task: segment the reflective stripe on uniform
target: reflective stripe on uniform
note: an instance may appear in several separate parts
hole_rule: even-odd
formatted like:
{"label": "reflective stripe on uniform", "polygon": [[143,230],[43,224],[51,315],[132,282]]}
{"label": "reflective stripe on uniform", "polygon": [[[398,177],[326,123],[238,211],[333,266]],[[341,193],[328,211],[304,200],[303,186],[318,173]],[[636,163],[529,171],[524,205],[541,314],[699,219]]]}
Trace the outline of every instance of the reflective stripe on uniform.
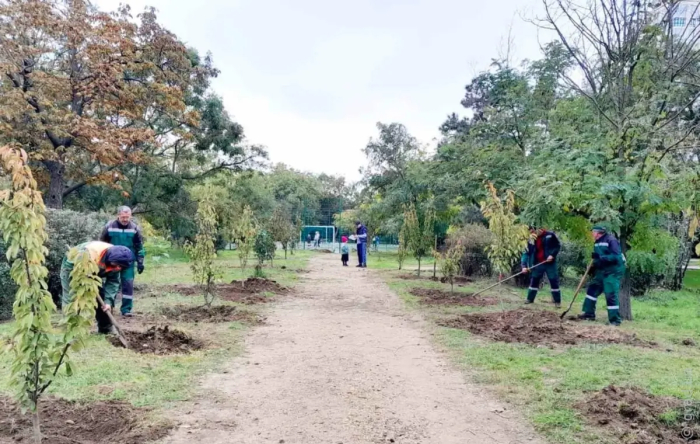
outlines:
{"label": "reflective stripe on uniform", "polygon": [[550,291],[555,292],[559,292],[562,290],[558,289],[553,289]]}
{"label": "reflective stripe on uniform", "polygon": [[619,306],[611,306],[606,309],[610,310],[619,310]]}
{"label": "reflective stripe on uniform", "polygon": [[538,288],[529,287],[529,290],[536,291],[538,291]]}
{"label": "reflective stripe on uniform", "polygon": [[133,300],[133,295],[126,295],[122,294],[122,298],[125,299],[129,300]]}
{"label": "reflective stripe on uniform", "polygon": [[591,300],[593,301],[597,301],[597,297],[594,297],[590,295],[587,295],[586,298]]}
{"label": "reflective stripe on uniform", "polygon": [[593,246],[600,247],[598,246],[603,246],[608,247],[609,245],[609,243],[607,242],[600,242],[602,243],[597,243]]}
{"label": "reflective stripe on uniform", "polygon": [[113,233],[111,232],[130,233],[134,233],[134,234],[138,231],[134,229],[126,229],[112,228],[108,228],[108,232]]}

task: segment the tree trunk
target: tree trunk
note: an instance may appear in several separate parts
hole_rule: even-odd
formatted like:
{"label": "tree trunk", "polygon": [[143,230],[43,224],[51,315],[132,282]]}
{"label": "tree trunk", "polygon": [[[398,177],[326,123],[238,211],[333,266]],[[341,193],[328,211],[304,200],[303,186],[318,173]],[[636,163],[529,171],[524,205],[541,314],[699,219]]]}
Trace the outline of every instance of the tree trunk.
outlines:
{"label": "tree trunk", "polygon": [[418,261],[418,277],[420,277],[421,267],[421,259],[419,256]]}
{"label": "tree trunk", "polygon": [[35,444],[42,444],[42,437],[40,424],[39,407],[38,402],[36,405],[36,409],[32,416],[33,430],[33,439]]}
{"label": "tree trunk", "polygon": [[[632,291],[631,284],[631,274],[629,268],[627,266],[620,286],[619,299],[620,315],[625,321],[633,321],[633,316],[631,304],[631,295]],[[627,239],[629,238],[626,234],[623,227],[619,241],[623,254],[626,258],[627,249]]]}
{"label": "tree trunk", "polygon": [[55,209],[62,209],[63,205],[63,194],[65,187],[65,179],[64,175],[65,171],[65,166],[61,163],[57,161],[43,161],[50,175],[50,180],[49,189],[45,199],[47,207]]}
{"label": "tree trunk", "polygon": [[624,274],[621,284],[619,298],[620,314],[623,319],[627,321],[632,321],[633,317],[631,303],[631,281],[630,272],[628,268]]}
{"label": "tree trunk", "polygon": [[691,218],[688,216],[683,216],[674,233],[679,241],[679,249],[677,261],[675,267],[673,276],[669,286],[671,290],[677,291],[682,289],[684,279],[692,254],[693,243],[694,237],[694,233],[689,233]]}

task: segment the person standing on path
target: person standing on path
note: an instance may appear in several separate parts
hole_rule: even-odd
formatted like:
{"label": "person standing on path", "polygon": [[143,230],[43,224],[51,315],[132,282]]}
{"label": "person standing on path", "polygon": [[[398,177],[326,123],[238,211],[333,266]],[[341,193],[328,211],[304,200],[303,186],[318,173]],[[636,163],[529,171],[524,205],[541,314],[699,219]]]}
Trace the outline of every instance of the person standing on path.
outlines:
{"label": "person standing on path", "polygon": [[[531,273],[531,278],[527,296],[526,304],[532,304],[536,298],[542,279],[546,273],[550,283],[552,297],[555,307],[561,308],[561,293],[556,259],[561,249],[561,244],[555,233],[542,228],[537,229],[531,227],[531,233],[535,235],[535,239],[529,242],[527,249],[522,255],[521,259],[522,273]],[[543,262],[545,263],[531,270],[532,267]]]}
{"label": "person standing on path", "polygon": [[[134,254],[130,249],[124,246],[116,246],[100,241],[92,241],[76,246],[77,252],[87,252],[92,260],[98,267],[98,275],[101,279],[100,295],[105,305],[100,307],[98,302],[95,315],[99,334],[108,334],[112,332],[113,325],[106,313],[110,311],[115,304],[115,300],[120,288],[120,274],[123,270],[132,268],[134,260]],[[65,255],[62,263],[60,273],[62,292],[61,302],[64,309],[71,303],[70,276],[75,264]]]}
{"label": "person standing on path", "polygon": [[318,248],[319,246],[320,248],[320,232],[318,231],[316,231],[314,237],[314,247]]}
{"label": "person standing on path", "polygon": [[356,221],[356,229],[357,245],[358,259],[359,263],[357,267],[360,268],[366,268],[367,254],[367,243],[368,239],[366,227],[360,221]]}
{"label": "person standing on path", "polygon": [[122,316],[129,317],[133,316],[132,312],[133,308],[135,267],[140,275],[145,269],[144,265],[145,251],[143,247],[143,238],[140,229],[132,219],[132,210],[127,206],[123,206],[118,209],[117,219],[109,222],[104,228],[100,237],[101,241],[115,245],[124,246],[130,249],[136,258],[136,267],[132,266],[122,269],[120,273],[121,282],[122,302],[120,309]]}
{"label": "person standing on path", "polygon": [[341,259],[343,266],[347,267],[348,266],[349,256],[349,247],[347,243],[348,240],[346,236],[342,236],[341,241],[342,242],[340,250],[341,250]]}
{"label": "person standing on path", "polygon": [[594,276],[587,289],[587,295],[583,305],[583,312],[578,318],[595,322],[597,298],[604,293],[606,297],[608,315],[608,319],[611,325],[617,326],[621,325],[622,320],[619,313],[619,296],[620,284],[626,269],[626,262],[618,240],[602,226],[597,225],[592,228],[592,234],[595,241],[592,256]]}

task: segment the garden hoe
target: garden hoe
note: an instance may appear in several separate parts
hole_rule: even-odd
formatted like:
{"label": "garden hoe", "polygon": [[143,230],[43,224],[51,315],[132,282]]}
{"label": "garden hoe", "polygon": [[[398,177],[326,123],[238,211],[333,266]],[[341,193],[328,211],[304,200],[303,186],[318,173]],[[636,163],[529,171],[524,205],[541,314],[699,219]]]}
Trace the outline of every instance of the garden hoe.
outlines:
{"label": "garden hoe", "polygon": [[567,315],[572,308],[573,305],[588,275],[592,268],[593,264],[592,260],[588,266],[581,280],[570,304],[568,308],[560,317],[560,319],[563,319]]}
{"label": "garden hoe", "polygon": [[[496,284],[492,285],[473,294],[472,297],[479,295],[505,282],[521,275],[525,273],[521,271],[521,272],[518,273],[499,281]],[[528,269],[528,272],[548,262],[546,261],[539,263]]]}
{"label": "garden hoe", "polygon": [[[129,349],[130,347],[128,342],[121,328],[115,319],[110,311],[107,311],[106,314],[117,332],[118,339],[125,348]],[[105,303],[99,294],[97,298],[100,305],[101,306],[96,309],[101,310]]]}

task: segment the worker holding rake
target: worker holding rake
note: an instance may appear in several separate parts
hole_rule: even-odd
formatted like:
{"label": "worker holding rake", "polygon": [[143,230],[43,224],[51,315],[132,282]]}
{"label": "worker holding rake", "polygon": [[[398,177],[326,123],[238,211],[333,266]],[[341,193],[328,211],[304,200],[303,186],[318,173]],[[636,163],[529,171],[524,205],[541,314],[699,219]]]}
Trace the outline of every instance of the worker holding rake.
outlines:
{"label": "worker holding rake", "polygon": [[[561,249],[561,244],[555,233],[542,228],[537,229],[530,227],[531,232],[534,237],[528,244],[527,250],[523,254],[521,258],[522,273],[531,273],[530,285],[528,290],[526,304],[530,304],[534,303],[542,279],[546,273],[550,284],[552,297],[554,304],[557,308],[561,307],[561,293],[556,259]],[[535,264],[543,264],[534,268]]]}
{"label": "worker holding rake", "polygon": [[611,325],[619,326],[622,321],[619,312],[619,293],[621,281],[625,273],[626,265],[619,241],[602,226],[597,225],[591,230],[595,241],[592,255],[593,267],[595,274],[587,290],[587,294],[583,304],[583,313],[579,315],[579,319],[594,321],[596,317],[596,306],[598,297],[604,293],[606,298],[608,314],[608,319]]}

